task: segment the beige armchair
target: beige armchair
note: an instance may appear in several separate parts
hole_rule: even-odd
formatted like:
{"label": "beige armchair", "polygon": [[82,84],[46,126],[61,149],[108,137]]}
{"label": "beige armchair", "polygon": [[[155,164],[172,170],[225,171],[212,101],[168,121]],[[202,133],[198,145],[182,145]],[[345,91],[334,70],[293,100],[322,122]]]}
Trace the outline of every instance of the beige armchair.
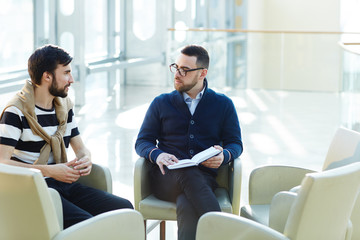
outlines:
{"label": "beige armchair", "polygon": [[[301,182],[306,173],[313,172],[312,170],[287,166],[264,166],[255,169],[251,172],[249,180],[249,204],[242,206],[240,215],[265,225],[272,227],[274,222],[276,222],[276,218],[274,216],[271,222],[269,222],[269,214],[271,202],[275,194],[281,191],[296,191],[297,187]],[[346,165],[360,160],[360,133],[340,127],[336,132],[329,147],[322,169],[323,171],[334,168]],[[360,210],[355,211],[360,208],[360,198],[355,205],[359,207],[355,207],[351,218],[354,225],[353,240],[360,239],[360,214]],[[281,204],[277,211],[282,212],[281,208],[287,204]],[[280,219],[284,217],[279,212],[278,216]],[[275,208],[271,211],[274,212]]]}
{"label": "beige armchair", "polygon": [[238,216],[212,212],[204,215],[200,218],[197,229],[196,240],[235,239],[240,240],[244,239],[251,240],[285,240],[316,240],[320,239],[333,240],[351,239],[352,225],[350,219],[353,207],[360,189],[360,163],[358,162],[346,166],[318,173],[311,173],[306,175],[302,182],[301,187],[298,193],[286,192],[281,192],[276,194],[275,198],[279,198],[281,204],[290,200],[288,214],[283,223],[278,225],[279,229],[278,231],[257,222]]}
{"label": "beige armchair", "polygon": [[112,179],[110,170],[107,167],[96,164],[93,163],[90,175],[86,176],[82,176],[78,181],[79,182],[87,186],[88,186],[105,191],[109,193],[112,193]]}
{"label": "beige armchair", "polygon": [[[110,170],[107,167],[96,164],[93,163],[92,168],[90,175],[80,177],[78,181],[79,182],[85,185],[105,191],[109,193],[112,193],[112,179]],[[55,209],[56,211],[58,220],[60,225],[60,229],[63,229],[63,218],[62,205],[60,197],[57,191],[49,187],[49,191],[53,200]]]}
{"label": "beige armchair", "polygon": [[[160,239],[165,239],[165,221],[170,220],[176,220],[176,207],[175,203],[159,200],[152,194],[149,181],[149,171],[152,163],[151,163],[143,158],[139,158],[135,164],[134,181],[134,195],[135,209],[141,213],[145,220],[145,227],[146,225],[146,220],[150,219],[155,220],[160,220]],[[222,166],[219,170],[217,180],[219,187],[215,192],[216,195],[221,207],[222,211],[238,215],[240,210],[241,171],[241,162],[239,158],[228,165]],[[151,231],[152,227],[147,228],[147,232]]]}
{"label": "beige armchair", "polygon": [[55,190],[49,190],[43,177],[40,171],[33,169],[24,168],[1,164],[0,166],[0,239],[14,240],[19,239],[54,240],[69,240],[88,239],[86,240],[111,239],[144,239],[144,230],[143,219],[140,213],[134,210],[126,209],[113,211],[98,215],[90,219],[74,225],[62,231],[58,219],[52,196],[57,196]]}

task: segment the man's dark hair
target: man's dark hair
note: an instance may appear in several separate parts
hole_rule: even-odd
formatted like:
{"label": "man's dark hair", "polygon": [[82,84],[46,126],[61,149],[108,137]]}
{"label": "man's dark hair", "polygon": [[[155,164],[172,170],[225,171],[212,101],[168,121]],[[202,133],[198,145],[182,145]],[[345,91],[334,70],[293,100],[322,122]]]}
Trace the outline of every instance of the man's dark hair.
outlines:
{"label": "man's dark hair", "polygon": [[181,50],[181,53],[188,56],[195,56],[197,59],[196,63],[197,67],[202,67],[208,69],[209,65],[209,57],[208,53],[206,49],[200,46],[196,45],[188,45]]}
{"label": "man's dark hair", "polygon": [[40,85],[42,76],[44,72],[48,72],[54,75],[56,69],[58,64],[66,66],[71,62],[73,58],[63,49],[57,46],[51,45],[46,45],[37,49],[36,49],[34,53],[29,57],[28,62],[28,72],[30,76],[32,83]]}

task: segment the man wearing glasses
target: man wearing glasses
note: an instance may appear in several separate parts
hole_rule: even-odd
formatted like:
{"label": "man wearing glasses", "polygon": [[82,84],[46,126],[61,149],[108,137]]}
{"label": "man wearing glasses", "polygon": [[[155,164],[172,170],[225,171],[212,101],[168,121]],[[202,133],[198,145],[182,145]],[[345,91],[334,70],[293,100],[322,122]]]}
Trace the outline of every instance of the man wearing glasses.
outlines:
{"label": "man wearing glasses", "polygon": [[[190,240],[195,238],[198,219],[204,214],[211,211],[221,211],[219,204],[214,193],[217,186],[216,180],[217,170],[221,165],[227,164],[240,156],[243,150],[240,127],[236,111],[232,101],[224,95],[215,92],[209,88],[206,78],[209,65],[209,57],[207,51],[202,46],[190,45],[182,49],[181,53],[176,62],[170,65],[170,70],[174,75],[174,92],[160,95],[153,100],[147,112],[136,141],[135,147],[138,154],[153,163],[150,180],[156,197],[163,200],[175,202],[177,207],[178,239]],[[221,153],[203,162],[198,166],[170,170],[166,167],[184,159],[188,159],[212,146],[222,151]]]}

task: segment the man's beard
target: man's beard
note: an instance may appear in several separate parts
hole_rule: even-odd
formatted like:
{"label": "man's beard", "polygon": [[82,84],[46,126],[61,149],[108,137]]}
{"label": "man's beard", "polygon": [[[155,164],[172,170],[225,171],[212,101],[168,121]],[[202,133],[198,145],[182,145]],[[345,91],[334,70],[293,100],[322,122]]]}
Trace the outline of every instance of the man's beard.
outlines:
{"label": "man's beard", "polygon": [[55,97],[59,97],[63,98],[67,97],[68,93],[64,90],[69,86],[71,85],[69,84],[65,85],[64,89],[59,89],[57,84],[55,75],[54,75],[51,86],[50,85],[49,90],[50,94],[54,96]]}
{"label": "man's beard", "polygon": [[[174,82],[174,87],[177,91],[182,92],[187,92],[191,90],[197,83],[196,79],[194,78],[192,82],[188,84],[184,85],[185,84],[179,85],[177,85],[176,82],[177,79],[175,77]],[[178,80],[180,80],[182,82],[179,78]]]}

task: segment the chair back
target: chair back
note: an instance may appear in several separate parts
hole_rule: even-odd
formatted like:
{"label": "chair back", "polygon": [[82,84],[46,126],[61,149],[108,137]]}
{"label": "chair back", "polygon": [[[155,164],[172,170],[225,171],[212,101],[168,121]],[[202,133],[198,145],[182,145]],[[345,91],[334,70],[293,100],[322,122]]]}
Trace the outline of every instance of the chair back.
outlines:
{"label": "chair back", "polygon": [[253,205],[262,205],[269,204],[272,200],[273,196],[277,193],[281,191],[287,191],[292,188],[299,185],[299,184],[307,173],[309,173],[308,169],[290,166],[285,168],[279,165],[269,165],[267,166],[261,166],[253,170],[250,175],[249,182],[249,203]]}
{"label": "chair back", "polygon": [[[352,130],[346,129],[341,127],[337,130],[331,143],[329,147],[325,161],[323,165],[323,170],[327,170],[347,165],[356,162],[360,162],[360,133]],[[353,225],[353,229],[352,238],[354,240],[360,239],[360,195],[359,195],[352,212],[351,220]]]}
{"label": "chair back", "polygon": [[295,201],[291,209],[285,226],[284,233],[287,237],[293,240],[301,240],[318,239],[335,240],[344,239],[346,234],[348,224],[352,210],[360,188],[360,163],[358,162],[346,166],[318,173],[307,174],[302,183],[301,188]]}
{"label": "chair back", "polygon": [[336,132],[330,145],[323,165],[323,170],[331,169],[349,164],[355,162],[360,161],[360,133],[352,130],[347,129],[340,127]]}
{"label": "chair back", "polygon": [[40,171],[34,169],[30,169],[0,164],[0,239],[35,239],[39,240],[46,239],[51,239],[60,231],[60,227],[57,218],[54,206],[47,186]]}

